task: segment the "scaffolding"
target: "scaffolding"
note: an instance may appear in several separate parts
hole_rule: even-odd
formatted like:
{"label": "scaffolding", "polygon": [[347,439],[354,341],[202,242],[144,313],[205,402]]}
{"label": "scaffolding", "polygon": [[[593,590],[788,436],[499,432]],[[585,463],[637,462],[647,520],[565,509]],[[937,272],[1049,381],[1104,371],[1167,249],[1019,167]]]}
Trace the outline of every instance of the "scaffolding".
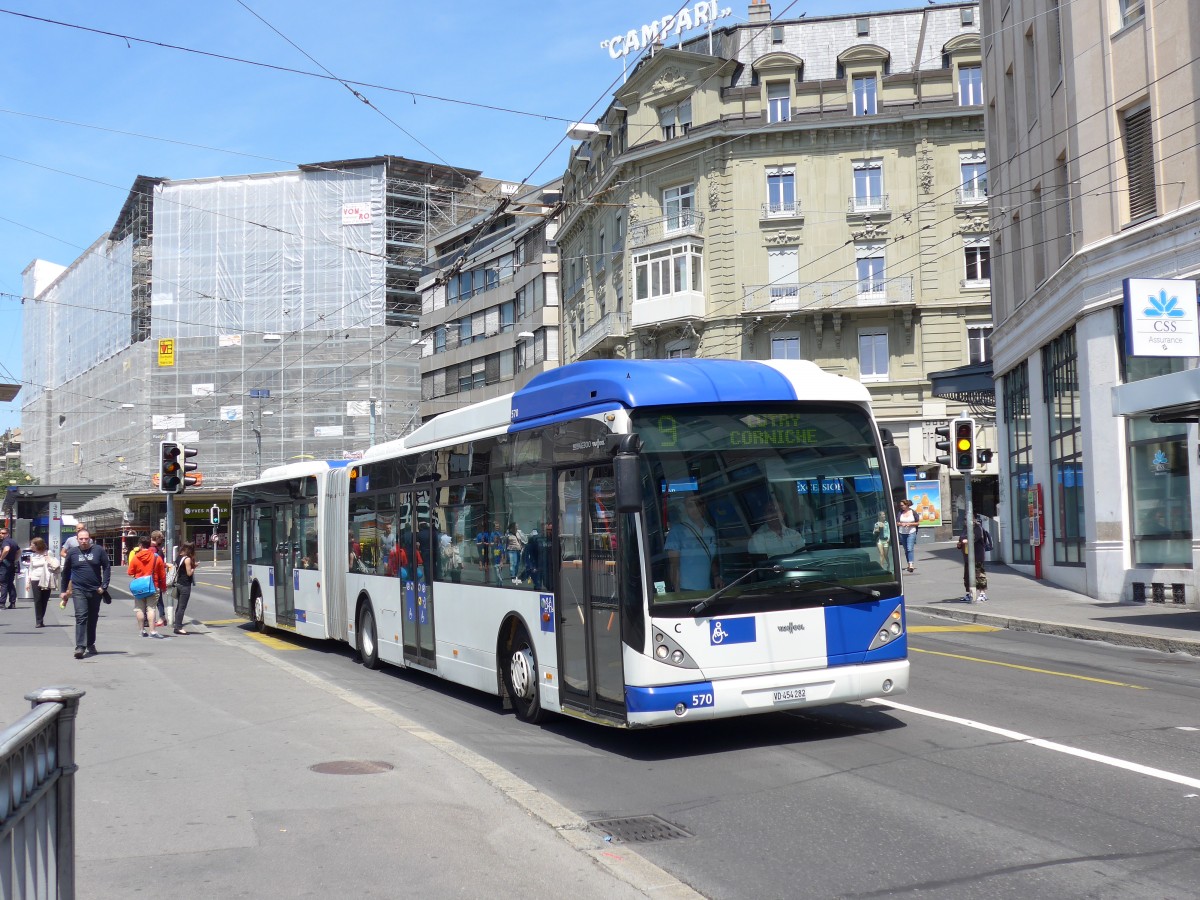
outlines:
{"label": "scaffolding", "polygon": [[[159,440],[171,438],[200,446],[204,488],[226,486],[268,466],[304,458],[343,458],[363,449],[369,441],[372,398],[378,440],[397,438],[418,424],[419,374],[415,340],[420,311],[417,283],[435,234],[484,213],[498,203],[500,182],[448,166],[383,156],[299,166],[295,171],[183,180],[137,177],[111,231],[50,282],[30,290],[25,319],[25,363],[29,388],[21,394],[30,472],[45,480],[109,482],[131,492],[148,490]],[[163,365],[158,357],[159,341],[172,342],[174,365]]]}

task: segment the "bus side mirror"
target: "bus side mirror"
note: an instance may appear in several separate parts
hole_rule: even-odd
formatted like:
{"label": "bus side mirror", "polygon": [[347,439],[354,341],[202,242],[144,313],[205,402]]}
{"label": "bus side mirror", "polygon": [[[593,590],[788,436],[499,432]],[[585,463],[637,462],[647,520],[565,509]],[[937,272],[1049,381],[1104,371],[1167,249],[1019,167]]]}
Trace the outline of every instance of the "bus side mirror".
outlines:
{"label": "bus side mirror", "polygon": [[888,481],[888,487],[894,492],[899,488],[903,488],[904,484],[903,465],[901,454],[889,429],[883,428],[880,432],[883,449],[883,462]]}
{"label": "bus side mirror", "polygon": [[642,510],[642,501],[640,461],[638,456],[631,454],[618,454],[613,460],[615,483],[615,504],[618,513],[636,513]]}
{"label": "bus side mirror", "polygon": [[635,513],[642,510],[641,472],[639,456],[643,444],[637,434],[625,434],[609,436],[609,448],[613,455],[616,512],[621,513]]}

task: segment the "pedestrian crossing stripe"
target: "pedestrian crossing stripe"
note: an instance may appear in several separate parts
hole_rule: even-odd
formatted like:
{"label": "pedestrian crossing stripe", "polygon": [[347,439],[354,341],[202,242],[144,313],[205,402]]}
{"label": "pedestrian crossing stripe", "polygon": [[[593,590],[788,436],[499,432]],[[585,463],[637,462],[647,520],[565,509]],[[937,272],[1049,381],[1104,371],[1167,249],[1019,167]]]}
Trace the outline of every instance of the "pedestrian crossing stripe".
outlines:
{"label": "pedestrian crossing stripe", "polygon": [[916,626],[910,625],[907,630],[911,633],[983,633],[999,631],[1004,629],[994,626],[974,624],[966,624],[950,626]]}

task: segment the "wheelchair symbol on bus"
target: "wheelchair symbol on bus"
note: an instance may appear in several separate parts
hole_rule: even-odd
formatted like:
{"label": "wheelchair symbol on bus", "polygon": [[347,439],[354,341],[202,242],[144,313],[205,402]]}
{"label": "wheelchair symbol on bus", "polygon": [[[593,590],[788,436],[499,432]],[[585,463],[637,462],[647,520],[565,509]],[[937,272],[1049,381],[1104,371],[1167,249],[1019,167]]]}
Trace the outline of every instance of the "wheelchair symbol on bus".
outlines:
{"label": "wheelchair symbol on bus", "polygon": [[721,620],[717,620],[712,623],[710,639],[712,644],[721,644],[729,634],[723,629],[723,624]]}

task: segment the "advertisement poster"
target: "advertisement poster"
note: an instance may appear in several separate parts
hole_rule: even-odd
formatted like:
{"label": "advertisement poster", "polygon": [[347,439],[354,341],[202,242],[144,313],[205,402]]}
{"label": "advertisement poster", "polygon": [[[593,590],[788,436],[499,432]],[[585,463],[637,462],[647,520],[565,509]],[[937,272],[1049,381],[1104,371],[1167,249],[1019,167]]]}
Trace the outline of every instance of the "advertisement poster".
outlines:
{"label": "advertisement poster", "polygon": [[932,480],[911,480],[905,482],[906,490],[906,496],[912,501],[915,510],[920,518],[920,527],[934,527],[942,525],[941,509],[940,482]]}

